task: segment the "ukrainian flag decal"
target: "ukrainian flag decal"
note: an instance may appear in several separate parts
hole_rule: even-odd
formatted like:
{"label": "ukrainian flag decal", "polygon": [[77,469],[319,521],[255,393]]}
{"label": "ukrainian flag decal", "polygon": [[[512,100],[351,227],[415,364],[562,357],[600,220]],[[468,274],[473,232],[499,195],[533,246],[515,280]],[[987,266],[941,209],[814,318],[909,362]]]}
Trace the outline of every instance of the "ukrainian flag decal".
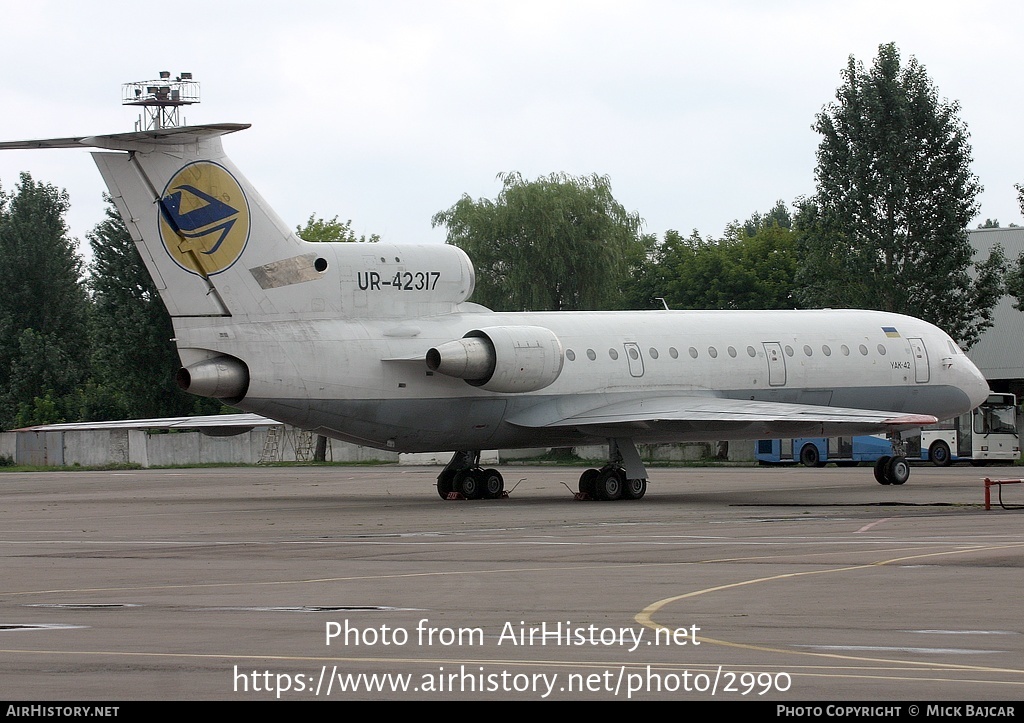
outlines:
{"label": "ukrainian flag decal", "polygon": [[162,242],[170,257],[184,270],[205,277],[221,272],[228,268],[239,258],[247,243],[250,231],[250,216],[248,203],[240,185],[226,168],[210,161],[198,161],[186,165],[173,176],[162,193],[159,205],[159,229]]}
{"label": "ukrainian flag decal", "polygon": [[886,336],[890,338],[900,338],[900,334],[895,327],[881,327]]}

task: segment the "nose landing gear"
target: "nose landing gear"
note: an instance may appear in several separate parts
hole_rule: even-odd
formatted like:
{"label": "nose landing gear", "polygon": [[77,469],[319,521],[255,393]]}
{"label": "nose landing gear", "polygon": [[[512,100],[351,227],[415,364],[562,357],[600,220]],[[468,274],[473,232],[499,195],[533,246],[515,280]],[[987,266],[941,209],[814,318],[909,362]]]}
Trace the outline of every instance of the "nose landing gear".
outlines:
{"label": "nose landing gear", "polygon": [[881,485],[903,485],[909,478],[911,470],[909,463],[906,458],[905,445],[899,433],[895,432],[888,435],[893,451],[893,455],[880,457],[876,462],[874,468],[874,477]]}

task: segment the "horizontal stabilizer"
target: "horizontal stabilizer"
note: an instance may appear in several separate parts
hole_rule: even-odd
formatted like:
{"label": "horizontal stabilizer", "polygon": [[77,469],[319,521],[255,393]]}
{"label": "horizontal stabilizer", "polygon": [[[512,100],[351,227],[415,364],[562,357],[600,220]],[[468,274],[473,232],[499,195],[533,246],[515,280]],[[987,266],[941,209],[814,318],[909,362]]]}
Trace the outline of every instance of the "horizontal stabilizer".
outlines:
{"label": "horizontal stabilizer", "polygon": [[25,150],[51,148],[86,148],[90,147],[114,150],[140,150],[151,149],[155,146],[178,146],[194,144],[203,139],[227,134],[249,128],[251,124],[212,124],[156,129],[138,132],[90,136],[6,142],[0,142],[0,150]]}

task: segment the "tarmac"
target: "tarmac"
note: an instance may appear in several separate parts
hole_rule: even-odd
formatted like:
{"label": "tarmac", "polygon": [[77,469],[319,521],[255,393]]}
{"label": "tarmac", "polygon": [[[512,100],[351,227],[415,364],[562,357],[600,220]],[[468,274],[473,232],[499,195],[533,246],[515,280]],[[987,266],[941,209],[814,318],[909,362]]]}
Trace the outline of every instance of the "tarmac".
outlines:
{"label": "tarmac", "polygon": [[[297,467],[0,473],[0,698],[20,701],[259,700],[558,700],[959,701],[1010,702],[1024,699],[1024,573],[1024,510],[984,509],[983,476],[1016,478],[1017,467],[916,467],[906,486],[880,486],[869,468],[652,468],[648,495],[640,501],[574,501],[580,467],[503,466],[508,499],[444,502],[433,488],[439,467]],[[1006,504],[1024,507],[1024,484],[1003,490]]]}

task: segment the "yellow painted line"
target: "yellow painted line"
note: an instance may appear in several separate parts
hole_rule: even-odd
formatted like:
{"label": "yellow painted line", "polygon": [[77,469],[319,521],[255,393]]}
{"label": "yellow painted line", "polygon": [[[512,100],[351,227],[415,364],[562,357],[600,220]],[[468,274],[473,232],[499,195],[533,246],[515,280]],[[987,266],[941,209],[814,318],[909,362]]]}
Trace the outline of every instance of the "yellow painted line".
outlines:
{"label": "yellow painted line", "polygon": [[[858,565],[811,571],[788,573],[730,583],[693,591],[657,601],[646,607],[634,617],[636,622],[651,629],[671,631],[671,627],[655,622],[653,616],[675,602],[721,591],[769,582],[825,574],[835,574],[884,566],[915,560],[974,552],[991,551],[1024,547],[1024,542],[1019,544],[976,547],[964,550],[951,550],[910,555]],[[727,647],[763,652],[889,664],[902,667],[911,666],[915,667],[932,666],[935,663],[856,656],[833,653],[793,650],[733,642],[703,637],[699,637],[700,642]],[[945,666],[950,669],[989,672],[1024,674],[1024,670],[1019,669],[957,664],[950,663]]]}
{"label": "yellow painted line", "polygon": [[[708,663],[687,664],[668,662],[642,662],[523,659],[446,658],[426,657],[371,657],[214,653],[203,653],[96,650],[92,651],[49,649],[36,650],[26,649],[0,649],[0,655],[37,655],[198,660],[269,661],[282,663],[357,664],[365,666],[369,664],[403,664],[485,666],[577,668],[592,669],[644,669],[649,666],[660,671],[687,670],[691,671],[714,672],[720,667],[734,671],[745,667],[763,672],[767,666]],[[832,666],[798,666],[786,668],[789,673],[806,677],[839,678],[857,678],[893,680],[893,676],[885,671],[900,672],[901,666],[870,668],[857,667],[839,668]],[[1015,681],[997,681],[986,678],[969,681],[959,679],[915,677],[910,680],[924,680],[989,683],[1018,686],[1024,683]],[[960,670],[957,666],[947,666],[939,664],[930,664],[922,673],[935,673]]]}

